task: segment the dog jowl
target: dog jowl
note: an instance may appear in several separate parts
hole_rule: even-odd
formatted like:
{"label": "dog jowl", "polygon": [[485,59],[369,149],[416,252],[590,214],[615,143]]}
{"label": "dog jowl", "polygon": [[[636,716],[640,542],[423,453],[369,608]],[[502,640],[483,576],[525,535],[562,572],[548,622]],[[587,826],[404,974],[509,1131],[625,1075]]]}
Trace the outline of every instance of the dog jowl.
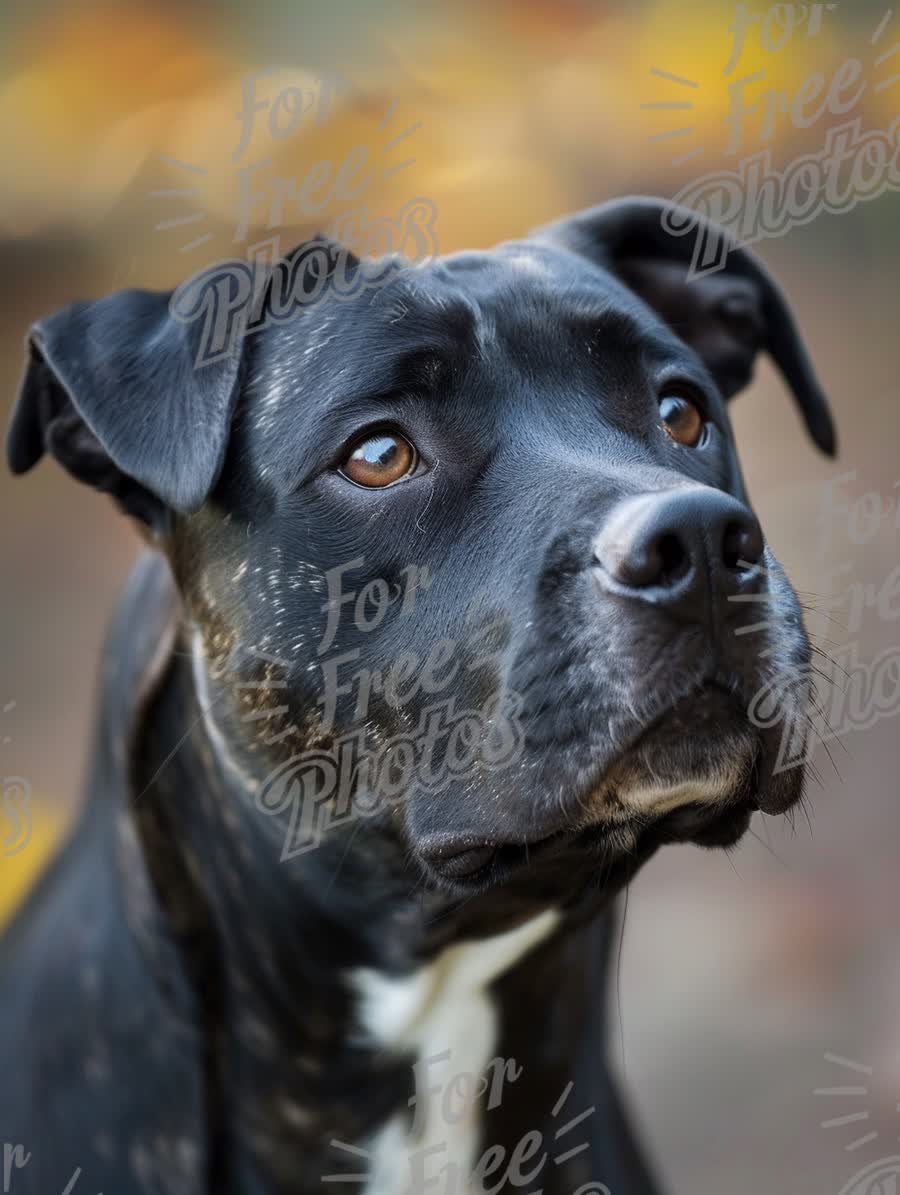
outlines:
{"label": "dog jowl", "polygon": [[[237,962],[242,935],[268,987],[296,944],[292,918],[312,934],[307,960],[291,962],[321,994],[323,971],[405,974],[442,948],[489,935],[500,945],[482,978],[491,982],[538,938],[591,919],[656,847],[673,840],[732,845],[758,810],[780,814],[801,799],[804,769],[777,770],[781,726],[762,728],[747,714],[755,694],[781,678],[808,676],[810,649],[797,600],[748,502],[726,406],[749,382],[758,352],[770,353],[820,450],[835,452],[832,421],[785,298],[753,255],[734,247],[722,273],[688,281],[694,237],[666,233],[661,203],[636,198],[594,208],[488,252],[461,252],[418,267],[387,262],[379,286],[345,302],[326,287],[290,319],[261,320],[234,352],[198,367],[199,324],[173,319],[167,295],[133,291],[65,309],[32,329],[27,372],[8,438],[11,467],[24,473],[46,452],[135,517],[166,564],[178,594],[177,648],[135,708],[127,739],[137,841],[169,916],[205,926],[225,977],[274,1039],[287,1035],[285,1001],[264,1000]],[[409,1094],[398,1075],[348,1124],[335,1093],[295,1075],[309,1121],[348,1141],[366,1139]],[[287,1190],[289,1142],[307,1130],[299,1113],[290,1132],[250,1113],[247,1148],[265,1191]],[[318,1045],[340,1059],[353,996],[337,985]],[[308,1129],[308,1174],[335,1172],[322,1140]],[[804,688],[783,683],[786,721],[805,725]],[[318,848],[283,854],[299,816]],[[369,982],[362,1019],[374,1036],[390,1033],[374,1007]],[[265,1086],[258,1059],[241,1093]],[[165,842],[179,843],[177,878]]]}

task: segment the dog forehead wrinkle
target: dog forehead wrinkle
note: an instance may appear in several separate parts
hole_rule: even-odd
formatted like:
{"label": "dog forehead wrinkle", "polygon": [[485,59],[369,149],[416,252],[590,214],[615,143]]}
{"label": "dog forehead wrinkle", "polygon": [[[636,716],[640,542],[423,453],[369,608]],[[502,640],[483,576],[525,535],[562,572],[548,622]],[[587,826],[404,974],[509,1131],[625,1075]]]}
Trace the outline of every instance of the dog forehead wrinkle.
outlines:
{"label": "dog forehead wrinkle", "polygon": [[[600,318],[608,313],[610,317],[626,317],[631,320],[641,342],[649,344],[656,343],[662,351],[685,351],[700,365],[700,359],[692,352],[659,314],[620,278],[597,262],[590,261],[580,256],[574,258],[567,252],[542,247],[548,263],[548,274],[554,279],[552,292],[588,315],[600,304]],[[630,332],[623,322],[620,332],[627,336]]]}
{"label": "dog forehead wrinkle", "polygon": [[477,338],[479,324],[483,318],[481,307],[474,295],[461,287],[442,263],[438,263],[419,278],[408,276],[401,278],[393,289],[392,302],[385,310],[382,317],[384,328],[391,338],[429,339],[451,351],[471,350]]}
{"label": "dog forehead wrinkle", "polygon": [[[424,395],[442,393],[442,369],[448,365],[462,365],[484,347],[491,334],[476,304],[461,294],[439,294],[440,286],[414,285],[407,280],[396,290],[394,308],[402,301],[405,318],[391,318],[391,308],[364,310],[362,317],[336,324],[318,343],[319,351],[305,355],[310,343],[300,328],[276,329],[260,356],[260,363],[252,375],[250,389],[260,397],[248,403],[250,426],[259,438],[250,437],[250,458],[263,478],[290,483],[305,471],[312,441],[311,424],[315,419],[318,440],[347,432],[346,424],[355,407],[368,408],[381,397],[399,397],[412,389]],[[291,400],[306,395],[316,395],[314,404]],[[331,429],[325,424],[332,419],[342,420],[342,426]],[[289,443],[293,447],[289,458],[286,452]],[[289,415],[291,427],[284,425]]]}
{"label": "dog forehead wrinkle", "polygon": [[593,350],[620,350],[636,363],[644,354],[657,360],[672,362],[694,373],[703,370],[698,358],[655,314],[626,289],[607,281],[604,275],[596,271],[588,278],[556,268],[551,255],[532,260],[524,245],[502,256],[490,285],[482,299],[482,326],[489,328],[495,311],[500,335],[518,362],[537,353],[557,368],[561,344],[560,329],[567,330],[589,358]]}

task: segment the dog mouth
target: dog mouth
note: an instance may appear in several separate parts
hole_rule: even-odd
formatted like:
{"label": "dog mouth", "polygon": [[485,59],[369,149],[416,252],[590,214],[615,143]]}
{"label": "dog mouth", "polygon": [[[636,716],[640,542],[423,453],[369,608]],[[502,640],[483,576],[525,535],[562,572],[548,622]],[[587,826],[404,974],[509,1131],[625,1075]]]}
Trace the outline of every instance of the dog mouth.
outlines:
{"label": "dog mouth", "polygon": [[599,869],[612,859],[628,855],[641,862],[662,845],[684,841],[711,848],[731,848],[745,834],[756,809],[780,813],[799,797],[802,776],[769,808],[764,792],[769,750],[762,734],[750,723],[732,692],[717,684],[707,684],[680,700],[643,730],[577,801],[578,817],[515,841],[462,837],[444,833],[419,844],[416,852],[426,871],[439,883],[463,892],[494,887],[518,872],[539,878],[554,870],[577,869],[594,860]]}
{"label": "dog mouth", "polygon": [[[541,868],[564,857],[581,858],[596,855],[599,862],[611,854],[620,854],[623,848],[621,827],[608,827],[600,825],[583,829],[564,829],[538,839],[520,842],[467,842],[460,840],[432,841],[420,847],[418,853],[427,870],[439,880],[455,886],[487,887],[524,868]],[[642,856],[663,845],[679,842],[688,842],[712,848],[727,848],[736,844],[748,828],[755,809],[746,802],[733,802],[713,811],[701,802],[689,802],[662,815],[637,833],[630,850]]]}
{"label": "dog mouth", "polygon": [[[468,891],[494,887],[516,873],[531,871],[537,877],[554,867],[576,866],[594,858],[599,869],[612,857],[620,856],[623,850],[621,829],[598,826],[579,830],[561,830],[542,838],[525,842],[486,842],[468,843],[458,840],[428,843],[418,853],[428,872],[443,885]],[[627,851],[635,862],[642,861],[662,845],[684,841],[711,848],[727,848],[736,844],[748,830],[754,809],[746,803],[731,803],[712,812],[700,802],[691,802],[660,816],[652,825],[642,828]]]}

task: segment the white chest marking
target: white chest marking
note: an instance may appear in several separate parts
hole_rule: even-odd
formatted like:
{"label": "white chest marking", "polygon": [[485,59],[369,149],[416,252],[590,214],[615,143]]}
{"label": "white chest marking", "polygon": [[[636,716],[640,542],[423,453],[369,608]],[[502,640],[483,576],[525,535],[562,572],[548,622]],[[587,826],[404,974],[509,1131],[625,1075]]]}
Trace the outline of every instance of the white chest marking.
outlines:
{"label": "white chest marking", "polygon": [[[497,1013],[488,986],[549,935],[560,922],[560,913],[551,909],[510,932],[480,941],[448,947],[434,960],[409,976],[397,978],[370,969],[354,971],[352,979],[360,998],[359,1019],[368,1036],[387,1049],[415,1053],[415,1109],[394,1116],[370,1144],[370,1176],[365,1195],[414,1195],[431,1176],[437,1176],[446,1166],[455,1166],[462,1176],[470,1175],[477,1161],[481,1102],[473,1099],[452,1102],[450,1096],[469,1082],[498,1077],[488,1074],[498,1039]],[[440,1182],[426,1190],[441,1190]]]}

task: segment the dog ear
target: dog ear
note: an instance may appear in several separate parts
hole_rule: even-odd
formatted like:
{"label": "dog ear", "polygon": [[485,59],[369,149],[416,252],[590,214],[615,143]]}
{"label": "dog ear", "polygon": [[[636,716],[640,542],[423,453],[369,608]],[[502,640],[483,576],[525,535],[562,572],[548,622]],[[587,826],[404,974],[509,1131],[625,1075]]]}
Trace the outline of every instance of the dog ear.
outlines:
{"label": "dog ear", "polygon": [[170,293],[129,290],[92,302],[76,303],[35,324],[29,333],[27,365],[7,436],[8,461],[13,474],[25,473],[48,451],[77,479],[113,496],[122,508],[157,530],[167,527],[172,512],[188,513],[199,509],[214,485],[223,462],[238,385],[240,354],[235,350],[208,364],[197,364],[196,329],[173,318],[169,309]]}
{"label": "dog ear", "polygon": [[[703,358],[726,399],[749,384],[757,351],[768,350],[793,393],[814,442],[829,457],[836,454],[836,434],[826,398],[819,385],[789,307],[781,291],[755,256],[736,244],[725,230],[704,220],[697,213],[661,200],[645,197],[632,197],[597,206],[540,229],[533,235],[587,257],[616,275],[653,309]],[[713,248],[716,264],[697,276],[694,272],[697,262]]]}

